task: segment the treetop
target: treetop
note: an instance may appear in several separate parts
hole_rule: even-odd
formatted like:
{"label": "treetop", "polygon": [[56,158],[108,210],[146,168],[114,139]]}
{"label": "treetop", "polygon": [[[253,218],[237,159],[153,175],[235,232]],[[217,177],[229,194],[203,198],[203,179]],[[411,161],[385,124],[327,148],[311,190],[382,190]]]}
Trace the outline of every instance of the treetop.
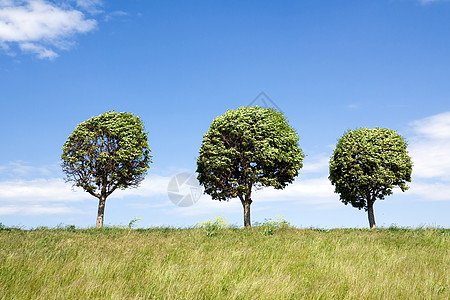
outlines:
{"label": "treetop", "polygon": [[223,200],[249,193],[250,186],[272,186],[277,189],[283,188],[298,175],[298,171],[302,166],[302,162],[304,155],[298,144],[299,137],[294,129],[290,126],[282,113],[269,108],[255,106],[245,107],[228,110],[222,115],[215,118],[204,137],[198,160],[199,181],[205,185],[205,191],[210,194],[216,199]]}

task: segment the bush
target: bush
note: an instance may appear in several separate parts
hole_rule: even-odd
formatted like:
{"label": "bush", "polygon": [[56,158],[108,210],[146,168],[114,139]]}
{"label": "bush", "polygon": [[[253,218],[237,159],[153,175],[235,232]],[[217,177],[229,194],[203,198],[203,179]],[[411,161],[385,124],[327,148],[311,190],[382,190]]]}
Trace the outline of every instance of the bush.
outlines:
{"label": "bush", "polygon": [[194,228],[196,228],[204,229],[206,232],[206,236],[211,237],[217,235],[220,231],[228,227],[226,220],[225,220],[220,217],[216,217],[214,223],[210,220],[201,223],[197,223]]}
{"label": "bush", "polygon": [[292,225],[282,216],[275,220],[267,219],[262,223],[263,233],[263,235],[273,235],[277,230],[282,229],[288,228]]}

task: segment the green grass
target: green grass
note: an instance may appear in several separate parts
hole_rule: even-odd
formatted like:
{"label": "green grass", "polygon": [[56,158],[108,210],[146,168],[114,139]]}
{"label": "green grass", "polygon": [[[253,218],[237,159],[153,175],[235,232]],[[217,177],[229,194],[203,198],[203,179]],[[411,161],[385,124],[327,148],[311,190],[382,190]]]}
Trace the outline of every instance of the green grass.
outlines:
{"label": "green grass", "polygon": [[228,228],[222,229],[212,236],[208,236],[203,228],[179,229],[170,228],[130,229],[115,228],[93,229],[47,229],[25,230],[6,228],[0,229],[0,299],[302,299],[450,299],[450,229],[410,229],[394,228],[370,230],[360,229],[337,229],[329,230],[284,228],[271,235],[265,235],[262,226],[249,229]]}

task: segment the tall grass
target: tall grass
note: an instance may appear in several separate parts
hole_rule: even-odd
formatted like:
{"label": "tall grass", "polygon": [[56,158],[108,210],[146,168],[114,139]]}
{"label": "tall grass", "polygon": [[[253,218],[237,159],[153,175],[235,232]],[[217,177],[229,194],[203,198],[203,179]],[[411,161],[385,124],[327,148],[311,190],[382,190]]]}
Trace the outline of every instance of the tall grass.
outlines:
{"label": "tall grass", "polygon": [[111,228],[97,229],[76,229],[69,227],[65,229],[47,229],[25,230],[4,228],[0,232],[0,299],[300,299],[450,299],[450,229],[407,229],[395,228],[371,230],[359,229],[336,229],[330,230],[283,228],[270,235],[265,235],[263,226],[250,229],[226,228],[209,237],[203,228],[180,229],[168,228],[133,229]]}

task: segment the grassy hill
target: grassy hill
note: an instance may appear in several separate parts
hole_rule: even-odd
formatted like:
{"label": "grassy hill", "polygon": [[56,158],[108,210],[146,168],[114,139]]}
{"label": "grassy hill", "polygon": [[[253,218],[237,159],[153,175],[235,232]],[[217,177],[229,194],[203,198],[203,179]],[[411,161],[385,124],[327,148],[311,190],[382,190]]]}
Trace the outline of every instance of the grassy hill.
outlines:
{"label": "grassy hill", "polygon": [[181,229],[167,228],[131,229],[114,228],[92,229],[76,229],[69,227],[57,229],[40,228],[33,230],[6,228],[0,229],[0,299],[302,299],[450,299],[450,229],[408,229],[394,228],[370,230],[360,229],[338,229],[328,230],[285,228],[266,235],[262,226],[249,229],[228,228],[211,232],[204,228]]}

